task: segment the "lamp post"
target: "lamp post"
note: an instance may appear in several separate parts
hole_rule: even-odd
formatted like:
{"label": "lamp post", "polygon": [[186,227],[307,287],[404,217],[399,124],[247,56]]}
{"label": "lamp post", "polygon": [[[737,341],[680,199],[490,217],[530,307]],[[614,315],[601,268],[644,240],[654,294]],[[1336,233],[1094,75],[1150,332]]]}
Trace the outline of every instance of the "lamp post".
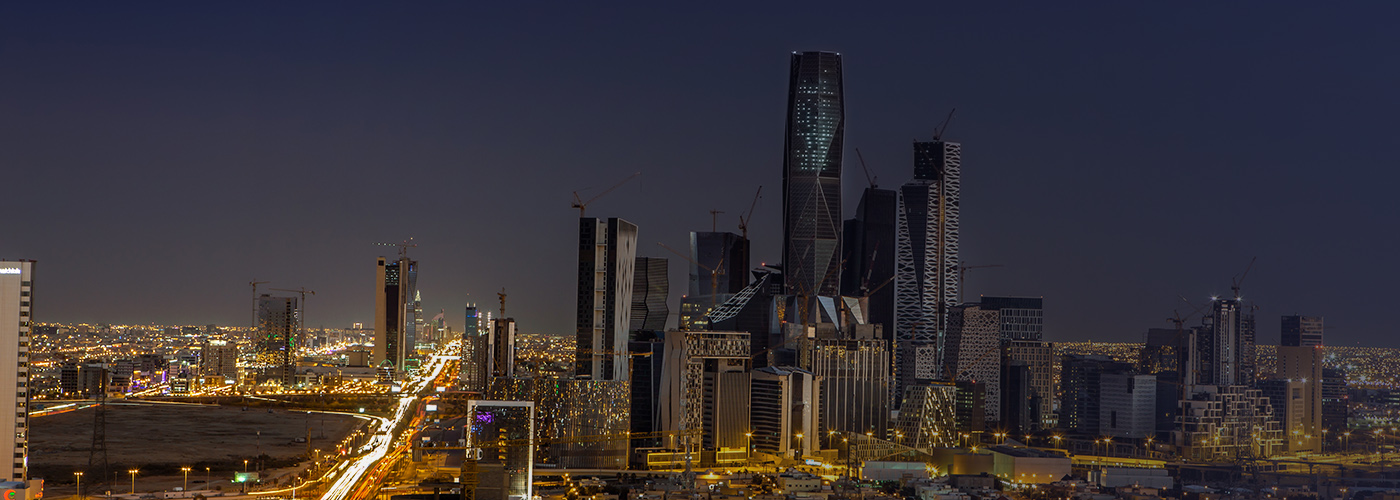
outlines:
{"label": "lamp post", "polygon": [[186,466],[181,468],[183,475],[183,486],[182,491],[188,491],[188,477],[190,470],[191,472],[191,467]]}
{"label": "lamp post", "polygon": [[128,471],[131,477],[131,494],[135,494],[135,479],[136,475],[139,471],[136,469],[132,469]]}
{"label": "lamp post", "polygon": [[206,478],[205,489],[207,490],[209,486],[211,473],[211,469],[210,467],[206,467]]}
{"label": "lamp post", "polygon": [[245,473],[248,472],[248,468],[249,460],[245,458],[244,463],[245,466],[244,471]]}
{"label": "lamp post", "polygon": [[752,443],[751,445],[752,432],[745,432],[746,441],[745,446],[746,454],[745,458],[746,466],[751,460],[751,455]]}
{"label": "lamp post", "polygon": [[803,433],[797,433],[795,435],[797,442],[797,449],[795,452],[796,458],[800,459],[802,456],[802,452],[801,441],[803,437]]}
{"label": "lamp post", "polygon": [[80,471],[72,473],[74,474],[76,483],[75,488],[79,497],[79,500],[82,500],[83,496],[81,486],[81,479],[84,473]]}

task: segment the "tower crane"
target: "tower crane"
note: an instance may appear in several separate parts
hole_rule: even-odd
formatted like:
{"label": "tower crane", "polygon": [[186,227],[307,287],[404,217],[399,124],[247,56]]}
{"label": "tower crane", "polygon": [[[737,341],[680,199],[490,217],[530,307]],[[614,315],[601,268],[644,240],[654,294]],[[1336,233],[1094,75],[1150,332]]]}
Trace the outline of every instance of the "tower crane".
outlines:
{"label": "tower crane", "polygon": [[1253,257],[1246,269],[1242,274],[1232,278],[1232,284],[1231,289],[1236,300],[1239,300],[1241,296],[1240,293],[1241,287],[1245,279],[1248,275],[1258,257]]}
{"label": "tower crane", "polygon": [[257,290],[258,285],[263,284],[270,283],[270,281],[257,281],[255,277],[249,284],[252,288],[253,292],[253,302],[251,316],[251,327],[256,329],[257,325],[257,301],[258,297]]}
{"label": "tower crane", "polygon": [[943,135],[946,131],[957,109],[953,108],[945,119],[941,126],[935,129],[933,136],[934,141],[941,141]]}
{"label": "tower crane", "polygon": [[374,245],[379,246],[394,246],[399,248],[398,254],[400,258],[407,258],[407,253],[409,248],[415,248],[419,245],[413,242],[413,238],[410,238],[399,243],[376,242]]}
{"label": "tower crane", "polygon": [[586,201],[581,199],[577,191],[573,191],[573,201],[570,207],[579,209],[579,214],[580,218],[584,217],[586,208],[588,205],[621,186],[632,179],[641,175],[640,170],[623,179],[619,182],[604,190]]}
{"label": "tower crane", "polygon": [[747,241],[747,235],[748,225],[752,218],[757,203],[761,196],[762,186],[760,185],[757,190],[754,198],[747,212],[740,214],[738,227],[744,240]]}
{"label": "tower crane", "polygon": [[[959,285],[960,295],[965,289],[965,280],[966,272],[971,269],[994,268],[1005,267],[1000,264],[978,265],[967,265],[965,262],[959,265]],[[958,301],[963,302],[962,297],[960,296]]]}
{"label": "tower crane", "polygon": [[878,187],[876,183],[878,176],[874,176],[872,177],[867,167],[859,148],[855,148],[860,163],[871,189],[874,189]]}
{"label": "tower crane", "polygon": [[500,292],[497,293],[500,305],[501,319],[506,318],[505,311],[505,306],[507,294],[506,293],[506,289],[503,287]]}
{"label": "tower crane", "polygon": [[725,255],[721,255],[721,259],[717,265],[718,269],[704,265],[687,255],[659,241],[658,245],[696,265],[698,267],[710,272],[711,278],[711,295],[712,303],[709,311],[713,311],[717,305],[718,276],[724,273],[724,261]]}

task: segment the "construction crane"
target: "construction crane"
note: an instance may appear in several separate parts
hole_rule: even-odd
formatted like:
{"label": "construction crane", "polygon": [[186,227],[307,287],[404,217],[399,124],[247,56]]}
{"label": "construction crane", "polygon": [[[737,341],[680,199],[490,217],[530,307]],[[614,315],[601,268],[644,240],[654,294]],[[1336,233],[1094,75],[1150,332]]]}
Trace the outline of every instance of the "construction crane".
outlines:
{"label": "construction crane", "polygon": [[581,199],[577,191],[573,191],[573,201],[570,207],[579,209],[579,214],[580,218],[584,217],[586,208],[588,205],[636,177],[640,176],[641,172],[637,171],[619,182],[608,188],[591,198],[585,201]]}
{"label": "construction crane", "polygon": [[711,295],[712,303],[709,311],[713,311],[717,305],[718,276],[724,273],[724,255],[721,255],[721,259],[717,265],[718,269],[704,265],[687,255],[659,241],[658,245],[703,269],[710,272],[711,278]]}
{"label": "construction crane", "polygon": [[413,237],[398,243],[375,242],[374,245],[379,246],[394,246],[399,248],[398,254],[400,258],[407,258],[407,253],[409,248],[416,248],[417,244],[413,242]]}
{"label": "construction crane", "polygon": [[871,176],[859,148],[855,148],[860,163],[871,189],[874,189],[878,187],[876,182],[878,178],[877,176]]}
{"label": "construction crane", "polygon": [[1253,257],[1243,274],[1232,277],[1232,284],[1231,289],[1236,300],[1239,300],[1241,296],[1240,293],[1241,287],[1245,279],[1248,275],[1258,257]]}
{"label": "construction crane", "polygon": [[500,304],[501,319],[506,318],[505,311],[505,307],[507,294],[506,293],[506,289],[503,287],[500,292],[497,293]]}
{"label": "construction crane", "polygon": [[747,235],[748,225],[752,218],[757,203],[761,196],[762,185],[760,185],[757,190],[754,198],[747,212],[740,214],[738,227],[744,240],[747,241]]}
{"label": "construction crane", "polygon": [[724,211],[714,210],[716,209],[712,209],[708,211],[712,216],[712,232],[717,232],[717,215],[725,213]]}
{"label": "construction crane", "polygon": [[315,291],[306,289],[304,286],[298,289],[278,289],[274,288],[269,290],[279,291],[299,293],[301,302],[299,303],[300,315],[300,330],[299,335],[304,347],[306,341],[305,312],[306,296],[307,294],[316,295]]}
{"label": "construction crane", "polygon": [[941,141],[943,135],[946,131],[957,109],[953,107],[948,115],[940,127],[936,128],[933,137],[934,141]]}
{"label": "construction crane", "polygon": [[[966,272],[971,269],[994,268],[1005,267],[1001,264],[979,265],[968,265],[964,263],[959,265],[959,283],[960,295],[966,288],[965,284],[966,282]],[[960,296],[958,301],[963,302],[963,297]]]}
{"label": "construction crane", "polygon": [[257,328],[257,304],[258,296],[257,289],[258,285],[263,284],[270,283],[270,281],[257,281],[255,277],[249,284],[252,288],[253,294],[253,300],[251,321],[250,326],[255,329]]}

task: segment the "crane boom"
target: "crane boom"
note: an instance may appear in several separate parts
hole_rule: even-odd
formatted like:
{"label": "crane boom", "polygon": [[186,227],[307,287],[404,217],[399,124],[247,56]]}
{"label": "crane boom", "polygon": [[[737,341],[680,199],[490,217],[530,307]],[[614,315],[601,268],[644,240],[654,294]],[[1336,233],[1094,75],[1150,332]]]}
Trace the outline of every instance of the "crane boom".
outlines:
{"label": "crane boom", "polygon": [[573,191],[573,201],[570,207],[580,209],[580,218],[584,218],[585,210],[588,205],[621,186],[625,184],[632,179],[641,175],[641,171],[637,171],[617,183],[594,196],[588,200],[584,201],[579,196],[578,191]]}
{"label": "crane boom", "polygon": [[373,245],[382,246],[395,246],[399,248],[399,256],[402,258],[407,258],[407,253],[409,248],[415,248],[419,245],[413,242],[413,238],[412,237],[399,243],[374,242]]}
{"label": "crane boom", "polygon": [[946,131],[956,111],[956,108],[952,108],[950,112],[941,126],[936,129],[933,138],[936,142],[942,140],[942,136]]}
{"label": "crane boom", "polygon": [[748,225],[752,218],[753,212],[761,196],[762,186],[760,185],[757,190],[754,198],[747,212],[747,217],[742,212],[739,217],[740,221],[738,226],[741,231],[741,236],[747,241],[747,233]]}
{"label": "crane boom", "polygon": [[878,187],[876,183],[877,177],[872,177],[867,167],[859,148],[855,148],[860,163],[871,189],[874,189]]}

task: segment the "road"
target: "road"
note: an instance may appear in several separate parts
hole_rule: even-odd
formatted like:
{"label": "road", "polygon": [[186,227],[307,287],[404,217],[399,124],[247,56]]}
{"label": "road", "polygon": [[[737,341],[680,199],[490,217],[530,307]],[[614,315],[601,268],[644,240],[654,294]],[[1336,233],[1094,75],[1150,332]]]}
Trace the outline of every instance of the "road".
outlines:
{"label": "road", "polygon": [[[378,422],[371,440],[360,449],[367,452],[347,465],[343,463],[335,469],[343,469],[338,478],[327,489],[321,498],[325,500],[356,500],[364,495],[364,483],[373,483],[382,478],[382,471],[377,471],[372,481],[363,481],[367,473],[374,469],[394,450],[399,436],[394,434],[396,429],[412,416],[413,403],[432,391],[431,383],[441,374],[448,364],[448,356],[434,355],[421,374],[405,383],[402,392],[404,396],[400,398],[391,418],[373,416]],[[411,428],[406,427],[404,432],[411,432]]]}

